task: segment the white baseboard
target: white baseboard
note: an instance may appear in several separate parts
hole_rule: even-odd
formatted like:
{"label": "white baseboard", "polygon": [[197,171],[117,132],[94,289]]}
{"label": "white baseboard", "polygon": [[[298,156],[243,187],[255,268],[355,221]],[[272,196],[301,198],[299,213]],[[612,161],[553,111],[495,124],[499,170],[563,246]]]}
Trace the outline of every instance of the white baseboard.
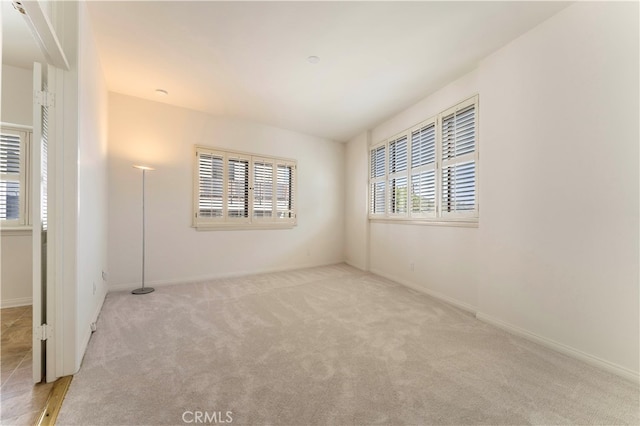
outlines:
{"label": "white baseboard", "polygon": [[[216,274],[206,276],[190,277],[180,279],[160,280],[145,283],[145,287],[159,287],[171,285],[194,283],[218,279],[240,277],[251,275],[289,271],[317,267],[336,265],[343,263],[343,261],[337,261],[333,262],[316,264],[306,264],[280,268],[269,268],[258,270],[237,271],[228,273]],[[122,284],[110,284],[108,292],[132,290],[140,287],[140,283],[126,283]]]}
{"label": "white baseboard", "polygon": [[477,308],[469,304],[462,302],[440,293],[417,285],[411,282],[372,268],[371,272],[375,274],[391,280],[417,291],[428,295],[474,314],[477,319],[516,335],[539,344],[543,346],[561,353],[622,377],[635,383],[640,383],[640,377],[639,373],[616,364],[602,359],[561,343],[555,341],[510,324],[486,314],[477,311]]}
{"label": "white baseboard", "polygon": [[378,275],[396,282],[412,289],[430,296],[471,313],[475,315],[477,311],[476,307],[465,302],[460,301],[433,290],[423,287],[411,282],[375,269],[371,269],[371,273]]}
{"label": "white baseboard", "polygon": [[476,318],[508,332],[524,338],[561,353],[601,369],[612,373],[627,379],[635,383],[640,383],[640,377],[639,373],[589,354],[569,346],[528,331],[500,320],[484,313],[478,312]]}
{"label": "white baseboard", "polygon": [[24,298],[6,299],[2,299],[0,302],[0,308],[7,308],[25,306],[32,305],[32,297],[26,297]]}

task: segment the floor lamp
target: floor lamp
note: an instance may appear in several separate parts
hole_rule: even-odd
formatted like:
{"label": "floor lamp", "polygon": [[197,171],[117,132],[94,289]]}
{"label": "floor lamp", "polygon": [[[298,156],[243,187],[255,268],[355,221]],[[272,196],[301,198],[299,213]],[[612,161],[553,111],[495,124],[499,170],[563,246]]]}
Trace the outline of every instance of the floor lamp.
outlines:
{"label": "floor lamp", "polygon": [[142,170],[142,287],[132,290],[132,294],[136,295],[147,294],[153,292],[155,288],[149,287],[145,287],[145,221],[145,175],[147,171],[151,171],[156,169],[147,166],[139,165],[133,165],[133,167]]}

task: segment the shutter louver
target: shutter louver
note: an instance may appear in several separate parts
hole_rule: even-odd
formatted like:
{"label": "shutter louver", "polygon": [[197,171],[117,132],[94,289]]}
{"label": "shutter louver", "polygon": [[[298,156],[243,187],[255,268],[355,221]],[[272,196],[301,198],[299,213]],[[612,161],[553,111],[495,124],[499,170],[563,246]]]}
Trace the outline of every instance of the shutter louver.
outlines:
{"label": "shutter louver", "polygon": [[249,185],[249,165],[247,160],[243,159],[230,158],[228,161],[228,196],[227,213],[229,217],[238,218],[248,218],[248,205],[249,199],[248,195]]}
{"label": "shutter louver", "polygon": [[21,143],[21,139],[19,135],[4,134],[0,134],[0,173],[5,174],[20,174],[20,169]]}
{"label": "shutter louver", "polygon": [[20,187],[19,182],[3,180],[0,184],[0,220],[19,220],[20,193]]}
{"label": "shutter louver", "polygon": [[370,173],[371,177],[370,200],[370,214],[385,214],[385,195],[386,147],[383,145],[370,150]]}
{"label": "shutter louver", "polygon": [[389,173],[390,177],[389,181],[390,213],[399,214],[407,212],[408,194],[408,179],[406,173],[408,166],[408,152],[407,137],[403,136],[389,143]]}
{"label": "shutter louver", "polygon": [[418,168],[418,167],[434,163],[436,154],[435,151],[436,146],[435,143],[435,124],[432,123],[416,131],[412,132],[411,149],[411,165],[412,169]]}
{"label": "shutter louver", "polygon": [[223,213],[223,157],[210,154],[200,153],[199,156],[199,216],[203,218],[209,218],[222,217]]}
{"label": "shutter louver", "polygon": [[268,163],[260,162],[254,162],[253,187],[253,217],[272,217],[273,211],[273,165]]}
{"label": "shutter louver", "polygon": [[385,147],[381,146],[371,151],[371,177],[376,178],[384,176],[385,172]]}
{"label": "shutter louver", "polygon": [[449,115],[443,118],[442,123],[442,156],[443,160],[450,159],[475,152],[475,105],[471,105],[458,112]]}
{"label": "shutter louver", "polygon": [[0,184],[0,220],[20,221],[21,194],[21,169],[23,150],[23,143],[21,135],[2,132],[0,135],[0,173],[1,177]]}
{"label": "shutter louver", "polygon": [[293,179],[292,166],[288,165],[277,165],[277,219],[294,219],[294,203],[293,192],[294,184]]}
{"label": "shutter louver", "polygon": [[420,173],[413,174],[411,179],[412,185],[411,198],[412,196],[412,213],[424,213],[435,212],[436,200],[435,177],[435,170],[431,170]]}
{"label": "shutter louver", "polygon": [[381,182],[376,182],[372,184],[371,192],[372,194],[372,199],[371,203],[372,213],[384,213],[385,209],[384,210],[385,204],[385,182],[383,181]]}
{"label": "shutter louver", "polygon": [[393,213],[406,213],[407,211],[408,194],[407,177],[401,177],[399,178],[395,178],[390,180],[390,187],[391,207],[390,211]]}
{"label": "shutter louver", "polygon": [[[48,230],[48,151],[48,113],[49,111],[47,106],[42,106],[42,111],[41,118],[42,116],[41,143],[41,190],[40,194],[41,200],[41,225],[43,230]],[[45,85],[45,92],[46,90],[46,83]]]}
{"label": "shutter louver", "polygon": [[389,144],[389,173],[392,174],[400,172],[406,171],[408,166],[407,141],[407,137],[403,137]]}
{"label": "shutter louver", "polygon": [[475,164],[472,160],[471,162],[461,163],[443,168],[442,177],[442,186],[443,190],[442,199],[442,209],[446,212],[471,211],[475,209]]}
{"label": "shutter louver", "polygon": [[442,156],[443,160],[441,176],[442,187],[441,202],[441,209],[443,213],[460,213],[476,211],[476,159],[475,155],[476,145],[476,107],[473,103],[443,117],[442,125]]}
{"label": "shutter louver", "polygon": [[411,132],[411,211],[412,215],[419,216],[424,215],[431,216],[435,214],[436,208],[436,175],[435,171],[436,149],[436,139],[435,122],[430,122]]}

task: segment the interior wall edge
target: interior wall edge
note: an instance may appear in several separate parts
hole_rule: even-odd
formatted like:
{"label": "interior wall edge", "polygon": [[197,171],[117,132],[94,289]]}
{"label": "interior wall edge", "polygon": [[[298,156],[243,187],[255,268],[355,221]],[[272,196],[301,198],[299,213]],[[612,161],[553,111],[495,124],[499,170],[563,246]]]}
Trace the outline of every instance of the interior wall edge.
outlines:
{"label": "interior wall edge", "polygon": [[366,272],[367,272],[366,267],[365,265],[359,265],[358,262],[355,262],[349,259],[345,259],[344,263],[361,271]]}

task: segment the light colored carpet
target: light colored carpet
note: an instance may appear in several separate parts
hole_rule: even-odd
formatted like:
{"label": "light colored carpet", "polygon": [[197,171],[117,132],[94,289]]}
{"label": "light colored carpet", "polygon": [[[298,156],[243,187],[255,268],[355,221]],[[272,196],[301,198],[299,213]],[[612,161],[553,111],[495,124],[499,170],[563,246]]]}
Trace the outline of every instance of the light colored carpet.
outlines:
{"label": "light colored carpet", "polygon": [[[57,424],[183,424],[183,413],[200,411],[224,417],[229,410],[234,424],[308,425],[441,424],[640,424],[638,386],[610,374],[497,329],[464,312],[395,283],[344,265],[156,288],[154,293],[138,297],[125,292],[109,293],[81,369],[72,382]],[[187,413],[184,420],[194,421],[193,414]]]}

